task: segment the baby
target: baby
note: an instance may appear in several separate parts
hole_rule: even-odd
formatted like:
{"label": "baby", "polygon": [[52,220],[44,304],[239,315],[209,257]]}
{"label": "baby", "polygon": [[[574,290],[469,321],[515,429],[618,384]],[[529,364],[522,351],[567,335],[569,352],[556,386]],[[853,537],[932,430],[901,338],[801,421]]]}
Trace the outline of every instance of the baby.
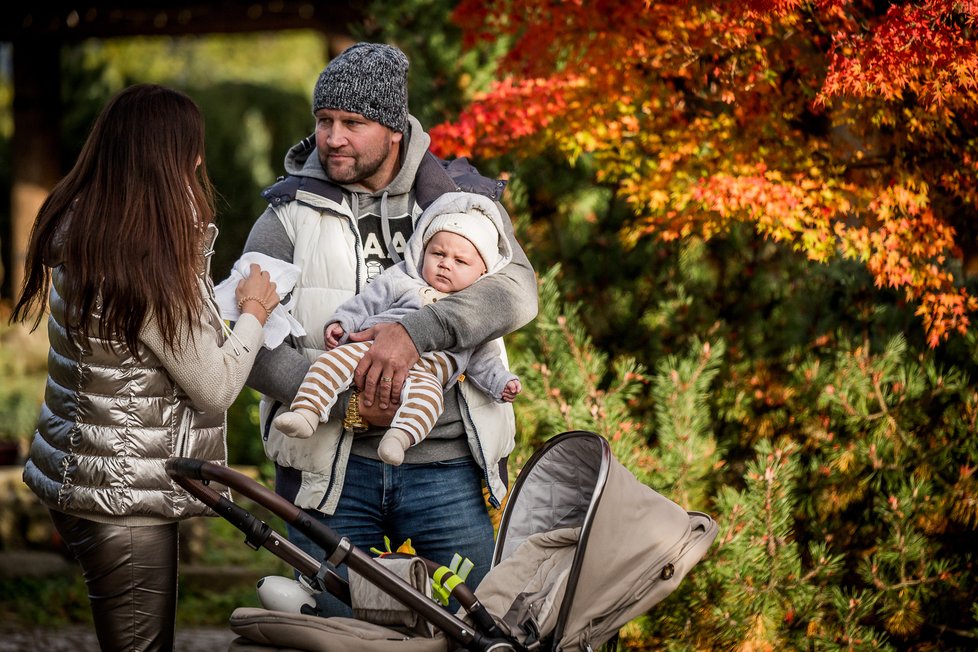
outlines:
{"label": "baby", "polygon": [[[311,366],[290,408],[275,418],[272,425],[290,437],[309,438],[320,422],[325,422],[340,393],[351,387],[354,370],[372,342],[343,343],[350,333],[364,330],[378,323],[395,322],[408,313],[465,288],[508,264],[513,254],[504,234],[501,215],[491,199],[477,194],[458,192],[442,195],[422,213],[405,247],[404,260],[380,274],[358,295],[341,304],[324,330],[327,350]],[[470,382],[498,401],[512,402],[522,389],[519,379],[506,368],[497,342],[489,342],[473,350],[460,352],[440,351],[425,353],[410,370],[402,391],[402,402],[378,447],[379,458],[390,465],[401,465],[406,449],[421,442],[430,432],[444,408],[444,390],[461,381]]]}

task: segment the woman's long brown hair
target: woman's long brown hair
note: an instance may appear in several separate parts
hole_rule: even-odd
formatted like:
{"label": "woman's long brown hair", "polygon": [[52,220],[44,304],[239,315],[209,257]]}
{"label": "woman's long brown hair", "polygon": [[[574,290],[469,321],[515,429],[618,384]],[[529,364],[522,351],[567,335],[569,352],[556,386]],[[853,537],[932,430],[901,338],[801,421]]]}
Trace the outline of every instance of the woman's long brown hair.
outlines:
{"label": "woman's long brown hair", "polygon": [[203,306],[196,277],[202,268],[202,236],[214,217],[214,192],[204,166],[204,126],[200,108],[185,94],[159,85],[141,84],[127,88],[111,99],[101,111],[73,169],[57,184],[42,206],[32,231],[25,266],[25,282],[10,321],[25,321],[34,313],[36,328],[47,305],[47,290],[51,277],[51,265],[64,265],[66,285],[64,295],[69,334],[76,343],[93,337],[121,342],[135,355],[140,331],[149,316],[158,321],[164,341],[174,349],[179,327],[198,318]]}

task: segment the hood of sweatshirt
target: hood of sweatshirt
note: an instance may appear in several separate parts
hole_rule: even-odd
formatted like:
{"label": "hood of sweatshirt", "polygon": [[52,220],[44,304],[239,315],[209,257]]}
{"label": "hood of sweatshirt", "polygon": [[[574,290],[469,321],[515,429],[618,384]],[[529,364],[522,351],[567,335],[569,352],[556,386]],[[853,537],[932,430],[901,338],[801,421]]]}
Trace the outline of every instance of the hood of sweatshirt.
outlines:
{"label": "hood of sweatshirt", "polygon": [[432,221],[440,215],[464,213],[478,213],[489,219],[496,229],[498,238],[497,242],[499,258],[487,271],[484,276],[494,273],[509,264],[512,259],[513,251],[504,229],[502,214],[493,200],[480,194],[464,192],[445,193],[433,202],[419,217],[413,233],[407,242],[404,255],[405,271],[414,278],[423,280],[419,269],[423,263],[424,243],[424,235]]}

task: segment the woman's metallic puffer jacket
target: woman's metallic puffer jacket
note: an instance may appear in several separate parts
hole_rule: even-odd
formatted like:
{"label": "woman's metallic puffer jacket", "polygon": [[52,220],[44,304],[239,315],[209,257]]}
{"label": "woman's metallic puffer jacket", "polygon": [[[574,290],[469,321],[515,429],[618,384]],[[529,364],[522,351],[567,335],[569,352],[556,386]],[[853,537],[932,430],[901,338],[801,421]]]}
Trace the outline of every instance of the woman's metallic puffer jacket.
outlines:
{"label": "woman's metallic puffer jacket", "polygon": [[179,519],[213,512],[169,480],[163,466],[170,456],[192,457],[222,464],[226,462],[225,413],[199,413],[169,375],[158,359],[147,347],[141,347],[139,360],[118,343],[114,350],[104,341],[93,338],[81,346],[72,345],[66,334],[65,305],[60,295],[64,285],[64,268],[53,269],[48,328],[50,347],[45,398],[24,472],[24,481],[49,507],[81,516],[140,517]]}

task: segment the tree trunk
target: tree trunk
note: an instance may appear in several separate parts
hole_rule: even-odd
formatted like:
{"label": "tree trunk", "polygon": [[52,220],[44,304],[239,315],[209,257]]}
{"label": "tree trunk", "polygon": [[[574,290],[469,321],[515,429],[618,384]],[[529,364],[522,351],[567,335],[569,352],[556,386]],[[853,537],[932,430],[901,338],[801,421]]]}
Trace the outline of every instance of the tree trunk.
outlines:
{"label": "tree trunk", "polygon": [[15,97],[13,101],[14,131],[11,150],[11,216],[9,232],[1,235],[5,245],[3,268],[0,272],[0,295],[4,298],[16,298],[19,294],[23,279],[25,258],[31,230],[39,208],[61,175],[60,156],[60,122],[61,116],[60,93],[60,46],[50,43],[36,43],[21,41],[14,44],[13,59]]}

